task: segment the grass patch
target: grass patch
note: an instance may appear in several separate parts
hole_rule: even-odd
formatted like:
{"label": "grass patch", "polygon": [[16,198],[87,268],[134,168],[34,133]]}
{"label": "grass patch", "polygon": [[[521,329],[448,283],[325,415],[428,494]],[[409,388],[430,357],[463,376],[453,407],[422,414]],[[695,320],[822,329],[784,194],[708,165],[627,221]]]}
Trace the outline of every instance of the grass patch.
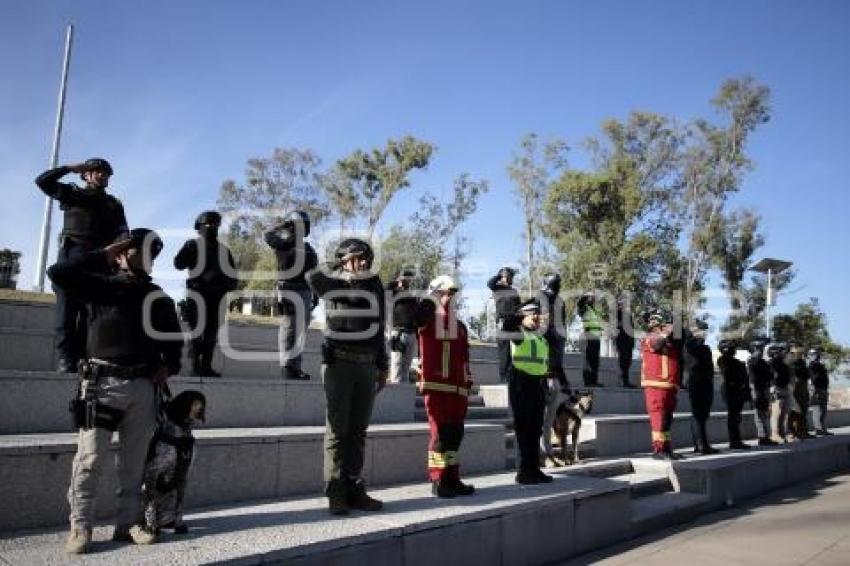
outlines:
{"label": "grass patch", "polygon": [[55,303],[55,295],[51,293],[41,293],[32,291],[28,291],[7,289],[0,289],[0,300],[7,301],[28,302],[51,303]]}

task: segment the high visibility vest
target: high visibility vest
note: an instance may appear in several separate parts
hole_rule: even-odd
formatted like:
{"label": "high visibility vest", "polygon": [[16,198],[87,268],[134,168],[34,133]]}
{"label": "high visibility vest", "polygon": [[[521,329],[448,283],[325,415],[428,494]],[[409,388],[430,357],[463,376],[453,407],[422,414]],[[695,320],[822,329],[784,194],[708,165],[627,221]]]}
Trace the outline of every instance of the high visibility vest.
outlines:
{"label": "high visibility vest", "polygon": [[523,331],[523,341],[518,344],[511,342],[511,353],[513,366],[518,370],[528,375],[540,377],[545,377],[548,372],[548,357],[549,353],[548,344],[542,336],[531,332]]}
{"label": "high visibility vest", "polygon": [[600,316],[594,307],[591,306],[586,309],[582,318],[583,325],[585,332],[592,333],[598,336],[602,334],[602,321]]}

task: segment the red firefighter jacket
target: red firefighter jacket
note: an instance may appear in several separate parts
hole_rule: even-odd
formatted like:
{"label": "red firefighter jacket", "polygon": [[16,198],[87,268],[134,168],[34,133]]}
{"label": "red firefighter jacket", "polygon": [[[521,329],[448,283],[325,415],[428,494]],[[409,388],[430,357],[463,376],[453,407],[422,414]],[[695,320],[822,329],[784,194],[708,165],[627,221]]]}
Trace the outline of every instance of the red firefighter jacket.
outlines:
{"label": "red firefighter jacket", "polygon": [[680,352],[671,339],[664,336],[659,332],[653,332],[645,337],[641,342],[642,361],[641,372],[641,386],[662,389],[678,389],[680,376]]}
{"label": "red firefighter jacket", "polygon": [[469,350],[468,333],[465,325],[453,314],[447,315],[437,310],[419,329],[419,350],[421,363],[419,389],[422,393],[437,392],[455,393],[467,397],[471,386],[469,367]]}

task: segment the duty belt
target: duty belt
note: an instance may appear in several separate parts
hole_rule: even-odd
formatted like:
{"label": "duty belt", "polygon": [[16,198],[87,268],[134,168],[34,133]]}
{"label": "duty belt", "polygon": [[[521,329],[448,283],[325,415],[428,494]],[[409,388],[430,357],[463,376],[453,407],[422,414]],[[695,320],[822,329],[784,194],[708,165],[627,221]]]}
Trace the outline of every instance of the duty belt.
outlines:
{"label": "duty belt", "polygon": [[335,359],[352,362],[370,364],[375,362],[376,358],[376,354],[372,352],[358,351],[341,349],[337,347],[333,347],[333,358]]}
{"label": "duty belt", "polygon": [[145,378],[150,377],[153,372],[153,368],[151,364],[138,364],[130,366],[116,364],[95,358],[93,358],[81,363],[88,363],[93,377],[115,377],[125,379]]}

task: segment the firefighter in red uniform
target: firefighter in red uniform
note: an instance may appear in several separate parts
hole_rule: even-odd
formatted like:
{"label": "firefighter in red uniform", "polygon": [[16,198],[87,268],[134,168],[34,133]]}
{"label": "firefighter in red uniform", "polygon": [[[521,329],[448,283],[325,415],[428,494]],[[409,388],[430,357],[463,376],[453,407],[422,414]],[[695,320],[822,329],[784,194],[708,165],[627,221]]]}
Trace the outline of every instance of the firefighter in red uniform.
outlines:
{"label": "firefighter in red uniform", "polygon": [[421,302],[417,315],[419,330],[419,349],[421,361],[419,388],[424,397],[430,431],[428,458],[428,473],[432,486],[432,493],[438,497],[449,498],[461,495],[473,495],[474,487],[460,481],[458,453],[464,432],[464,420],[467,410],[469,392],[472,384],[469,366],[469,346],[466,326],[457,318],[454,297],[458,290],[457,285],[451,277],[443,275],[434,279],[428,287],[432,297]]}
{"label": "firefighter in red uniform", "polygon": [[664,316],[659,312],[653,312],[647,318],[647,334],[641,342],[642,361],[641,384],[644,389],[647,410],[649,415],[652,434],[652,458],[663,460],[674,460],[682,458],[671,449],[671,430],[680,378],[680,361],[681,345],[674,340],[672,334],[672,324],[665,323]]}

